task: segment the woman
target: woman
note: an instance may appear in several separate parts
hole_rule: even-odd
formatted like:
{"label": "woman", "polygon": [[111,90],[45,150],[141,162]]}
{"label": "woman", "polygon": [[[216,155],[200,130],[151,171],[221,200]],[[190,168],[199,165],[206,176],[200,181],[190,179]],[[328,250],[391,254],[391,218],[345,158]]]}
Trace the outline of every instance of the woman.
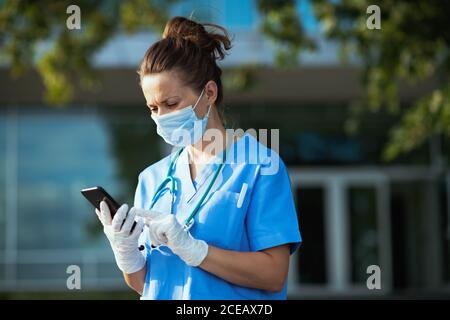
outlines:
{"label": "woman", "polygon": [[[299,247],[301,240],[293,198],[286,168],[277,154],[261,144],[251,135],[227,136],[219,112],[223,95],[220,69],[216,63],[231,46],[225,29],[216,25],[203,25],[182,17],[175,17],[168,22],[161,39],[152,45],[145,54],[139,71],[141,87],[159,135],[168,143],[181,148],[140,172],[134,206],[129,212],[126,204],[122,205],[112,220],[107,204],[102,202],[100,211],[96,210],[112,247],[118,266],[123,272],[126,283],[141,295],[141,299],[286,299],[287,278],[290,255]],[[276,172],[263,173],[275,163],[279,164]],[[232,161],[230,154],[237,155],[240,160]],[[144,250],[137,249],[142,242],[146,245]],[[263,157],[254,161],[256,152]],[[206,30],[205,26],[214,29],[214,33]]]}

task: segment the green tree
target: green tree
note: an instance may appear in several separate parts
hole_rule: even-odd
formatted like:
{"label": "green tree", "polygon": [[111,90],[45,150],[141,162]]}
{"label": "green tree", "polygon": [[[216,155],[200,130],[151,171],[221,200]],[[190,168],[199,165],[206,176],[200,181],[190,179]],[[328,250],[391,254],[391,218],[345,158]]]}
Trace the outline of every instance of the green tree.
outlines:
{"label": "green tree", "polygon": [[[448,21],[450,14],[450,2],[434,0],[422,1],[386,0],[382,1],[352,0],[331,1],[327,0],[312,0],[314,12],[323,29],[324,35],[329,39],[337,41],[341,46],[341,55],[345,61],[349,53],[355,54],[362,62],[363,74],[362,80],[365,87],[365,94],[362,99],[352,104],[351,111],[346,126],[349,131],[357,131],[362,116],[367,112],[376,112],[385,111],[399,117],[400,121],[390,129],[389,138],[383,156],[384,160],[391,160],[420,146],[434,136],[450,137],[450,88],[448,76],[450,69],[450,25]],[[302,49],[311,48],[310,40],[306,38],[302,29],[292,10],[285,9],[292,7],[294,1],[288,0],[265,1],[259,0],[260,8],[263,13],[267,13],[263,18],[263,31],[294,56]],[[409,105],[402,105],[399,99],[399,87],[401,83],[413,85],[429,79],[437,79],[438,87],[432,92]],[[381,30],[371,30],[366,27],[367,9],[372,4],[378,5],[381,11]]]}
{"label": "green tree", "polygon": [[[17,77],[35,65],[44,83],[46,89],[45,98],[49,104],[62,105],[70,101],[73,94],[74,83],[79,82],[84,88],[93,89],[100,84],[96,81],[95,72],[91,62],[94,55],[117,32],[131,33],[145,27],[160,32],[168,18],[167,10],[176,0],[131,0],[127,1],[113,0],[101,0],[97,1],[81,0],[76,1],[60,0],[56,1],[48,0],[35,1],[31,0],[7,0],[0,2],[0,54],[3,60],[10,62],[12,75]],[[82,26],[81,30],[69,30],[66,26],[66,21],[69,16],[66,11],[71,4],[77,4],[81,8]]]}
{"label": "green tree", "polygon": [[275,62],[278,67],[285,67],[297,65],[298,61],[298,56],[301,49],[315,49],[316,47],[314,43],[306,34],[298,14],[295,0],[257,0],[257,6],[262,18],[260,28],[262,33],[277,44],[278,49],[276,53]]}
{"label": "green tree", "polygon": [[[53,0],[7,0],[0,2],[0,52],[2,59],[10,62],[12,76],[17,77],[32,68],[36,68],[42,79],[46,89],[44,98],[51,105],[62,106],[70,102],[73,95],[75,84],[79,84],[85,89],[95,90],[99,85],[95,69],[92,65],[92,59],[96,52],[117,32],[133,33],[143,28],[161,32],[168,18],[167,10],[176,0],[131,0],[127,1],[115,0],[105,0],[99,1],[81,0],[77,1]],[[157,160],[160,155],[156,141],[156,135],[152,127],[121,122],[119,123],[107,113],[103,118],[111,136],[113,156],[118,165],[117,176],[126,186],[123,194],[117,195],[119,199],[131,199],[137,182],[138,170],[144,169],[148,164]],[[67,6],[75,4],[81,8],[82,30],[69,30],[66,26],[66,19],[70,16],[66,12]],[[152,146],[143,150],[132,147],[138,145],[146,145]],[[97,221],[93,220],[91,229],[98,231]],[[134,145],[128,142],[135,141]]]}
{"label": "green tree", "polygon": [[[384,154],[385,160],[390,160],[423,144],[433,136],[450,136],[450,89],[448,80],[450,39],[450,3],[446,1],[430,0],[387,0],[375,2],[366,0],[311,0],[315,14],[321,25],[325,36],[340,43],[344,59],[347,53],[356,54],[362,62],[363,75],[362,79],[366,90],[362,101],[352,104],[351,113],[346,125],[349,130],[357,130],[360,118],[367,112],[387,111],[398,116],[400,120],[391,130]],[[61,104],[69,102],[73,93],[73,84],[77,78],[84,87],[96,88],[95,71],[91,65],[92,56],[118,31],[133,32],[141,28],[150,28],[160,32],[168,17],[167,11],[177,0],[109,0],[97,1],[81,0],[76,2],[82,9],[83,30],[70,32],[65,26],[66,9],[73,1],[56,1],[6,0],[0,2],[0,55],[11,63],[13,76],[21,74],[35,63],[46,87],[46,100],[52,104]],[[297,2],[307,0],[257,0],[257,7],[261,15],[261,32],[278,45],[278,51],[275,58],[276,66],[281,67],[297,65],[299,51],[315,49],[315,43],[304,31],[304,26],[296,9]],[[409,105],[401,105],[398,94],[401,81],[413,84],[431,78],[438,79],[438,88]],[[254,83],[254,66],[243,66],[229,73],[225,85],[246,89]],[[381,9],[381,30],[369,30],[366,26],[366,7],[376,3]],[[51,46],[35,55],[37,48],[45,48],[45,42]]]}

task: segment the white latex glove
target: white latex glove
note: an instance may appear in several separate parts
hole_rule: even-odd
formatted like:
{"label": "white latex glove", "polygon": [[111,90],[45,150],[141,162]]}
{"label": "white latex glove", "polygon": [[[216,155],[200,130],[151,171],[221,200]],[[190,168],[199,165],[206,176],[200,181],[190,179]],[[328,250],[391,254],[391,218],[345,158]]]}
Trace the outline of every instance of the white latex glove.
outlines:
{"label": "white latex glove", "polygon": [[193,238],[189,231],[185,231],[173,214],[162,214],[156,217],[150,212],[145,210],[138,210],[135,215],[142,217],[151,221],[149,228],[153,233],[154,237],[163,244],[167,246],[184,261],[191,266],[197,266],[201,264],[206,257],[208,252],[208,244],[204,241]]}
{"label": "white latex glove", "polygon": [[115,258],[117,264],[120,270],[128,274],[136,272],[142,269],[146,262],[145,258],[138,248],[138,239],[143,229],[144,223],[140,220],[136,222],[136,225],[132,233],[130,233],[132,227],[135,220],[136,210],[134,207],[128,212],[128,207],[125,203],[118,209],[112,220],[109,208],[106,202],[102,201],[100,204],[100,211],[95,209],[97,215],[103,225],[104,231],[111,245]]}
{"label": "white latex glove", "polygon": [[170,215],[170,213],[163,213],[158,211],[152,210],[148,210],[137,208],[136,209],[136,216],[139,216],[144,218],[145,224],[146,225],[148,226],[149,234],[150,241],[152,246],[157,247],[160,245],[165,244],[165,238],[158,237],[155,233],[155,227],[157,219],[161,218],[161,217],[166,215]]}

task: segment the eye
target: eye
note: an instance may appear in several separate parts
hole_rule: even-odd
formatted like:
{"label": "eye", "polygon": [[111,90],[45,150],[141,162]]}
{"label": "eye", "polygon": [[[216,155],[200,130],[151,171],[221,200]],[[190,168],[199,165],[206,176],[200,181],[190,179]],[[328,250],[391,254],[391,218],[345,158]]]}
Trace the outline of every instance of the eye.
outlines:
{"label": "eye", "polygon": [[152,107],[149,107],[150,113],[152,113],[157,112],[158,108],[154,106],[150,106]]}
{"label": "eye", "polygon": [[168,108],[172,108],[177,107],[175,106],[179,103],[170,102],[172,103],[168,103],[166,104]]}

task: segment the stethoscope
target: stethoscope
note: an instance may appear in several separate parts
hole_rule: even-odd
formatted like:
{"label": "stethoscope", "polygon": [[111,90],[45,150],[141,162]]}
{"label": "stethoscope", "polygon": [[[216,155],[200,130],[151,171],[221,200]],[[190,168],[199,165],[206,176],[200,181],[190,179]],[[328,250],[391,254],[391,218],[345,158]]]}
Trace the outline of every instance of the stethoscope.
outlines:
{"label": "stethoscope", "polygon": [[[151,210],[159,198],[161,194],[166,188],[169,183],[170,188],[169,189],[172,198],[171,203],[171,213],[173,213],[173,205],[175,201],[175,180],[173,176],[174,167],[181,153],[184,149],[184,147],[176,152],[175,156],[171,159],[166,176],[166,177],[160,184],[156,190],[152,198],[150,208]],[[213,185],[216,180],[221,169],[223,165],[224,161],[222,161],[218,166],[215,171],[213,176],[207,188],[198,202],[184,222],[183,225],[184,230],[189,230],[192,226],[194,222],[194,218],[199,210],[202,203],[209,193]],[[224,153],[224,159],[225,157],[225,151]]]}

